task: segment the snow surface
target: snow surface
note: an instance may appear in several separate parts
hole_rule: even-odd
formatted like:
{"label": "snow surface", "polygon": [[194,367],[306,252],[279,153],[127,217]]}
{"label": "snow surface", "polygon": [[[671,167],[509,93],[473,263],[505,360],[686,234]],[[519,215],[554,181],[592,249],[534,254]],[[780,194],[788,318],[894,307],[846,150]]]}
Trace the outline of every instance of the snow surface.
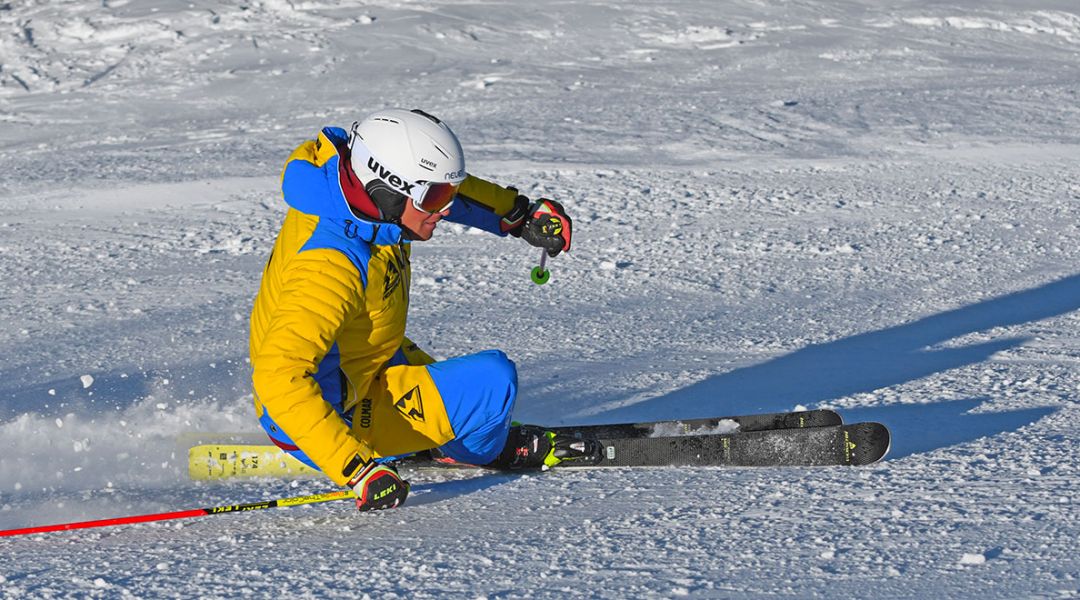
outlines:
{"label": "snow surface", "polygon": [[472,172],[565,202],[576,220],[574,253],[551,261],[552,281],[538,288],[527,277],[538,253],[522,244],[443,225],[433,241],[415,247],[411,336],[440,358],[497,346],[512,355],[521,373],[519,420],[567,424],[831,407],[848,419],[884,421],[895,435],[889,460],[867,468],[562,471],[514,476],[422,471],[410,473],[417,492],[400,511],[361,515],[344,502],[163,523],[0,539],[0,592],[5,597],[347,597],[396,598],[885,597],[1074,598],[1080,596],[1080,515],[1077,498],[1080,404],[1080,10],[1074,0],[837,1],[501,2],[294,0],[1,0],[0,25],[0,528],[206,507],[327,491],[326,480],[195,483],[186,480],[183,433],[256,431],[248,385],[246,319],[261,269],[283,213],[276,177],[289,150],[327,124],[344,125],[382,106],[421,106],[449,122],[463,139]]}

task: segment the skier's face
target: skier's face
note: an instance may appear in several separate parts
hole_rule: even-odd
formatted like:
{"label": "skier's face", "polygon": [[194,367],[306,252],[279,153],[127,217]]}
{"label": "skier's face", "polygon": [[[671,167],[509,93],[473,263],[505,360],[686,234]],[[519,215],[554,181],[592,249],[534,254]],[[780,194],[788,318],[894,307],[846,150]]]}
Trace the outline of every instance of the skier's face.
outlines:
{"label": "skier's face", "polygon": [[401,225],[411,233],[414,240],[423,241],[429,240],[433,234],[438,222],[449,213],[449,206],[445,208],[442,212],[434,213],[430,213],[419,210],[413,206],[412,201],[406,201],[404,210],[401,217]]}

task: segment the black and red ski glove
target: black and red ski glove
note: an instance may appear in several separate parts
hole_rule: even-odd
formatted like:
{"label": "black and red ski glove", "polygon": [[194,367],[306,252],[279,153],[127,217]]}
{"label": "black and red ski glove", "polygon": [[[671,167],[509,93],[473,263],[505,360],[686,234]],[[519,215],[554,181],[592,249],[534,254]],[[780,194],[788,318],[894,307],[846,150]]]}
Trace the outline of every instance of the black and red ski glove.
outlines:
{"label": "black and red ski glove", "polygon": [[534,246],[544,248],[551,257],[570,250],[572,235],[572,221],[561,204],[553,200],[542,198],[534,202],[520,194],[516,199],[514,208],[503,217],[501,225],[503,231],[520,238]]}
{"label": "black and red ski glove", "polygon": [[406,501],[410,488],[410,484],[399,476],[396,468],[370,461],[347,484],[354,490],[358,510],[363,511],[378,510],[398,507]]}

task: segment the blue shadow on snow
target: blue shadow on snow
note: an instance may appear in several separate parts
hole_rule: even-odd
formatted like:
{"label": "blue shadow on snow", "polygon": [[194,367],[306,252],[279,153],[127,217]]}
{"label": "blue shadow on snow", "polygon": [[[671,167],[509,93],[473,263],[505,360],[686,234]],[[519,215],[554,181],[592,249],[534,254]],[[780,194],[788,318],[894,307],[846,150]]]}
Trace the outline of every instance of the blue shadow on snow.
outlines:
{"label": "blue shadow on snow", "polygon": [[[972,333],[1050,318],[1080,309],[1080,275],[1073,275],[1040,287],[1002,296],[905,324],[821,344],[816,344],[765,362],[720,374],[666,395],[594,416],[597,422],[698,417],[725,414],[760,413],[786,411],[797,405],[814,406],[829,400],[885,388],[987,360],[995,353],[1021,346],[1028,338],[1008,337],[960,347],[932,348],[947,341]],[[894,434],[894,457],[930,450],[1023,426],[1054,410],[1046,407],[1005,413],[968,415],[964,413],[981,401],[968,401],[898,406],[846,411],[846,420],[877,420],[889,426]],[[952,431],[942,430],[941,421],[952,418]]]}
{"label": "blue shadow on snow", "polygon": [[970,413],[971,409],[976,408],[990,398],[975,398],[927,404],[911,404],[861,408],[841,411],[846,422],[876,421],[887,424],[891,432],[892,444],[887,459],[895,459],[926,452],[1022,428],[1058,410],[1052,407],[1040,407],[1004,412]]}

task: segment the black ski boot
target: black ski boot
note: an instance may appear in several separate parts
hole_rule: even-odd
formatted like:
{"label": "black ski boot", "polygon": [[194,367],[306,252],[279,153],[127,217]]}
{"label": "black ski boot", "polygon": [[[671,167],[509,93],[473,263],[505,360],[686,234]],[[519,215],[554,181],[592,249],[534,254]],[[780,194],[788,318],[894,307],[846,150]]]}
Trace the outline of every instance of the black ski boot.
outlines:
{"label": "black ski boot", "polygon": [[546,469],[559,465],[590,465],[598,463],[602,458],[603,447],[597,439],[576,437],[556,433],[537,426],[515,424],[510,430],[505,447],[497,459],[485,466],[492,468],[513,470],[522,469]]}

